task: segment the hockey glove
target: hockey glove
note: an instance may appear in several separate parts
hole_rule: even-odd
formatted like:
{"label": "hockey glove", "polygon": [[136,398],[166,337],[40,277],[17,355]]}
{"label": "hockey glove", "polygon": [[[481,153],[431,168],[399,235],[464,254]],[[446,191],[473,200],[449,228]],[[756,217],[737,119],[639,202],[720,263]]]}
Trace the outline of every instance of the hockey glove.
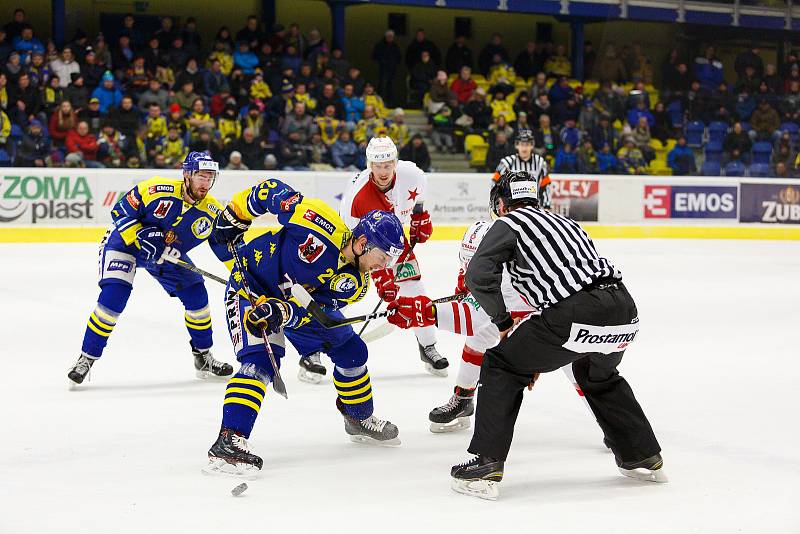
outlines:
{"label": "hockey glove", "polygon": [[457,279],[457,284],[454,293],[457,295],[465,295],[470,291],[467,287],[465,281],[465,272],[463,268],[459,268],[459,273]]}
{"label": "hockey glove", "polygon": [[383,301],[389,302],[393,301],[397,298],[399,287],[395,281],[395,275],[393,269],[383,269],[370,272],[379,296]]}
{"label": "hockey glove", "polygon": [[418,213],[412,213],[410,227],[410,241],[417,243],[424,243],[431,237],[432,231],[432,225],[428,211],[423,211]]}
{"label": "hockey glove", "polygon": [[436,309],[429,298],[425,296],[419,296],[415,297],[400,297],[396,300],[389,303],[387,307],[389,312],[393,312],[387,318],[388,322],[404,329],[410,328],[430,326],[436,324]]}
{"label": "hockey glove", "polygon": [[247,330],[254,336],[261,337],[262,331],[268,335],[276,333],[287,323],[292,319],[293,313],[291,306],[285,302],[278,299],[261,296],[256,302],[256,306],[247,310],[245,314],[245,325]]}
{"label": "hockey glove", "polygon": [[215,240],[218,242],[228,244],[235,244],[239,241],[250,226],[251,222],[242,220],[237,216],[234,210],[231,206],[227,206],[216,218],[214,226]]}
{"label": "hockey glove", "polygon": [[153,226],[146,226],[137,231],[136,235],[139,246],[139,258],[145,263],[152,263],[158,261],[166,247],[165,237],[163,232],[160,228]]}

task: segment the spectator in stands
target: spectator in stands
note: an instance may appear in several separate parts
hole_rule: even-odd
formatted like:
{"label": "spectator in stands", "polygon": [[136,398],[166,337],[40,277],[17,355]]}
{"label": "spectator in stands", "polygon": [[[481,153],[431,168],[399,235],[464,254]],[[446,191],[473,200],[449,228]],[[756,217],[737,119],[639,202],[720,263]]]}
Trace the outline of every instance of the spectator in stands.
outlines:
{"label": "spectator in stands", "polygon": [[217,130],[223,145],[225,146],[241,137],[242,131],[242,126],[238,118],[237,108],[232,103],[226,105],[222,113],[217,120]]}
{"label": "spectator in stands", "polygon": [[536,100],[540,94],[549,94],[549,88],[547,84],[547,78],[545,72],[540,72],[536,74],[536,75],[528,92],[529,96],[532,100]]}
{"label": "spectator in stands", "polygon": [[251,170],[242,162],[242,154],[237,151],[232,151],[229,156],[229,160],[228,165],[224,168],[227,170]]}
{"label": "spectator in stands", "polygon": [[244,42],[251,46],[255,46],[265,37],[260,27],[258,17],[254,15],[249,15],[246,20],[245,26],[236,33],[235,40],[238,42]]}
{"label": "spectator in stands", "polygon": [[756,107],[756,99],[745,90],[739,93],[734,104],[734,115],[737,120],[744,121],[749,121]]}
{"label": "spectator in stands", "polygon": [[505,133],[507,139],[513,140],[514,130],[512,126],[508,122],[505,117],[502,115],[497,117],[488,128],[489,137],[490,141],[495,138],[496,133],[501,132]]}
{"label": "spectator in stands", "polygon": [[336,95],[334,83],[326,83],[322,85],[322,90],[317,102],[317,108],[324,113],[328,106],[334,106],[334,117],[339,120],[345,120],[345,108],[341,99]]}
{"label": "spectator in stands", "polygon": [[426,172],[431,171],[431,161],[428,149],[422,137],[418,132],[411,137],[410,142],[400,151],[399,156],[400,159],[413,162],[422,170]]}
{"label": "spectator in stands", "polygon": [[445,62],[445,68],[449,74],[461,73],[461,69],[466,66],[472,69],[473,65],[473,57],[471,49],[466,46],[466,37],[463,35],[458,35],[453,43],[447,50]]}
{"label": "spectator in stands", "polygon": [[551,160],[555,155],[560,143],[560,138],[556,129],[551,126],[549,115],[544,114],[539,117],[539,127],[534,132],[534,151],[538,154]]}
{"label": "spectator in stands", "polygon": [[577,146],[580,140],[581,134],[580,130],[576,126],[576,121],[570,118],[565,121],[559,132],[559,137],[562,146],[565,144],[569,144],[574,147]]}
{"label": "spectator in stands", "polygon": [[784,91],[784,81],[777,72],[777,67],[772,63],[766,65],[766,67],[762,82],[766,84],[770,93],[779,94]]}
{"label": "spectator in stands", "polygon": [[793,80],[789,85],[786,94],[782,96],[780,107],[781,120],[784,122],[791,122],[800,123],[800,81]]}
{"label": "spectator in stands", "polygon": [[750,157],[750,151],[752,146],[752,142],[747,132],[743,131],[741,122],[735,122],[732,129],[726,136],[723,143],[723,164],[732,161],[741,161],[745,163],[749,163]]}
{"label": "spectator in stands", "polygon": [[414,40],[408,46],[406,50],[405,61],[406,66],[409,71],[413,70],[415,65],[422,61],[422,56],[423,52],[428,52],[429,58],[432,62],[435,68],[439,68],[442,64],[441,54],[436,44],[426,38],[425,31],[422,27],[416,30]]}
{"label": "spectator in stands", "polygon": [[770,106],[769,102],[765,100],[761,100],[756,108],[753,112],[750,118],[751,130],[751,138],[772,141],[780,135],[778,130],[780,125],[780,118],[776,110]]}
{"label": "spectator in stands", "polygon": [[509,95],[514,92],[516,76],[514,69],[509,63],[505,62],[498,53],[492,59],[492,65],[490,68],[488,81],[490,86],[489,93],[494,94],[497,90],[502,90],[504,94]]}
{"label": "spectator in stands", "polygon": [[31,54],[35,52],[44,52],[45,48],[41,41],[35,38],[34,35],[33,27],[29,25],[24,25],[21,30],[21,33],[12,39],[12,44],[15,51],[18,52],[21,64],[26,65],[30,60]]}
{"label": "spectator in stands", "polygon": [[258,57],[251,51],[249,43],[241,40],[238,45],[236,52],[233,55],[234,66],[241,68],[243,73],[248,76],[253,74],[259,63]]}
{"label": "spectator in stands", "polygon": [[18,79],[17,84],[13,92],[13,99],[18,107],[22,104],[25,107],[17,109],[24,109],[25,117],[35,116],[39,114],[41,110],[41,104],[40,93],[38,89],[31,86],[29,74],[23,73]]}
{"label": "spectator in stands", "polygon": [[490,102],[490,106],[492,111],[492,117],[495,121],[499,116],[503,116],[507,122],[513,122],[516,118],[513,108],[513,103],[506,98],[506,94],[501,90],[497,90]]}
{"label": "spectator in stands", "polygon": [[656,123],[652,113],[647,108],[644,101],[640,100],[636,103],[636,107],[630,110],[627,115],[627,120],[631,128],[635,128],[639,123],[641,118],[645,118],[649,127],[651,127]]}
{"label": "spectator in stands", "polygon": [[331,152],[329,146],[323,142],[319,133],[318,132],[314,132],[311,137],[310,143],[308,147],[309,165],[310,169],[316,171],[331,171],[335,169],[332,165]]}
{"label": "spectator in stands", "polygon": [[584,73],[581,81],[584,81],[590,78],[594,70],[594,68],[597,58],[597,54],[594,48],[592,41],[586,40],[584,44],[583,57]]}
{"label": "spectator in stands", "polygon": [[22,31],[28,24],[25,10],[20,8],[16,8],[13,13],[12,20],[3,26],[3,31],[7,34],[7,38],[11,41],[22,33]]}
{"label": "spectator in stands", "polygon": [[458,77],[453,82],[450,87],[450,88],[456,96],[458,103],[463,106],[467,104],[477,88],[477,83],[472,78],[472,72],[470,67],[465,65],[461,67]]}
{"label": "spectator in stands", "polygon": [[354,94],[360,97],[363,96],[364,88],[366,84],[366,81],[363,77],[359,68],[351,65],[348,71],[347,76],[343,83],[344,84],[350,83],[353,87]]}
{"label": "spectator in stands", "polygon": [[195,142],[199,139],[202,132],[206,131],[210,131],[214,129],[215,123],[206,110],[203,99],[199,97],[193,101],[190,113],[187,116],[187,120],[189,132],[190,143]]}
{"label": "spectator in stands", "polygon": [[331,56],[329,61],[329,65],[333,70],[337,78],[340,80],[344,79],[350,67],[349,61],[344,56],[343,50],[335,46],[331,51]]}
{"label": "spectator in stands", "polygon": [[141,109],[149,109],[150,105],[154,103],[158,105],[162,109],[167,109],[169,97],[169,93],[163,89],[159,81],[153,77],[148,80],[148,87],[138,98],[138,107]]}
{"label": "spectator in stands", "polygon": [[607,113],[601,113],[598,118],[598,125],[592,130],[591,135],[592,145],[598,152],[602,150],[603,145],[608,145],[613,153],[615,153],[618,143],[618,134],[611,124],[610,117]]}
{"label": "spectator in stands", "polygon": [[358,146],[352,141],[350,132],[345,129],[339,132],[338,138],[331,146],[331,156],[333,165],[336,169],[354,172],[360,170],[359,161],[361,157],[359,151]]}
{"label": "spectator in stands", "polygon": [[176,92],[172,98],[172,102],[179,105],[181,113],[186,114],[190,113],[195,101],[201,96],[194,92],[194,85],[192,81],[187,78],[181,85],[180,91]]}
{"label": "spectator in stands", "polygon": [[681,135],[678,139],[676,144],[667,156],[667,165],[672,171],[674,175],[681,176],[694,175],[697,171],[696,161],[692,149],[686,145],[686,138]]}
{"label": "spectator in stands", "polygon": [[551,115],[553,110],[547,93],[540,93],[536,99],[530,104],[529,108],[531,111],[533,121],[537,123],[540,116],[544,114]]}
{"label": "spectator in stands", "polygon": [[694,62],[694,73],[695,77],[699,82],[701,86],[709,91],[718,86],[723,80],[723,63],[716,57],[714,46],[708,45],[703,56],[698,56]]}
{"label": "spectator in stands", "polygon": [[642,48],[641,44],[637,42],[633,44],[632,50],[628,57],[625,68],[631,79],[635,81],[640,81],[646,84],[651,84],[653,79],[653,68],[651,59],[646,56]]}
{"label": "spectator in stands", "polygon": [[291,131],[286,138],[281,140],[280,146],[281,164],[281,169],[288,171],[305,171],[309,170],[310,157],[308,145],[301,141],[299,132]]}
{"label": "spectator in stands", "polygon": [[361,150],[365,150],[367,145],[372,138],[378,136],[386,135],[387,129],[383,120],[377,116],[374,106],[370,105],[366,105],[362,119],[358,122],[353,133],[353,139],[358,145]]}
{"label": "spectator in stands", "polygon": [[72,48],[66,45],[63,49],[59,58],[51,62],[50,63],[50,68],[59,78],[61,88],[66,88],[69,84],[71,80],[71,74],[76,73],[76,74],[81,73],[81,67],[75,59],[74,57]]}
{"label": "spectator in stands", "polygon": [[293,112],[287,116],[283,124],[281,131],[282,136],[287,137],[289,133],[297,132],[299,142],[304,143],[309,140],[313,126],[313,119],[310,115],[306,113],[306,105],[302,102],[296,102],[293,108]]}
{"label": "spectator in stands", "polygon": [[583,104],[581,107],[578,118],[578,126],[583,133],[588,136],[597,123],[599,118],[599,114],[595,108],[591,99],[588,98],[583,100]]}
{"label": "spectator in stands", "polygon": [[764,74],[764,64],[760,54],[760,48],[754,44],[751,47],[737,55],[735,59],[734,66],[735,71],[740,79],[746,77],[748,67],[752,69],[751,74],[760,80]]}
{"label": "spectator in stands", "polygon": [[96,137],[89,132],[89,125],[84,121],[79,121],[75,130],[69,131],[66,141],[66,148],[69,154],[75,154],[80,157],[86,167],[95,168],[103,168],[102,164],[96,161],[97,157],[98,146]]}
{"label": "spectator in stands", "polygon": [[[129,67],[135,56],[135,52],[130,43],[130,38],[126,35],[121,35],[116,46],[112,49],[112,64],[118,76],[123,75]],[[170,57],[169,53],[167,53],[165,59]]]}
{"label": "spectator in stands", "polygon": [[567,77],[571,76],[572,70],[572,66],[570,61],[566,55],[566,46],[559,44],[554,55],[547,59],[544,65],[544,71],[548,76],[557,77]]}
{"label": "spectator in stands", "polygon": [[557,151],[555,160],[554,169],[555,173],[578,173],[578,161],[577,154],[574,152],[571,144],[566,143]]}
{"label": "spectator in stands", "polygon": [[[119,106],[122,99],[122,93],[115,85],[114,75],[109,71],[106,71],[102,78],[102,84],[95,89],[91,94],[92,98],[98,98],[100,105],[100,110],[101,114],[105,114],[109,112],[110,108]],[[83,80],[83,77],[77,78]]]}
{"label": "spectator in stands", "polygon": [[173,122],[168,124],[168,135],[163,140],[161,144],[157,149],[157,154],[163,154],[166,163],[170,168],[175,168],[179,167],[188,153],[188,149],[185,144],[178,123]]}
{"label": "spectator in stands", "polygon": [[97,154],[97,160],[102,163],[105,167],[112,167],[116,168],[124,166],[129,152],[129,139],[115,129],[113,122],[106,120],[103,124],[102,129],[97,142],[98,149]]}
{"label": "spectator in stands", "polygon": [[79,70],[83,75],[88,89],[92,90],[100,84],[104,73],[106,69],[106,66],[97,62],[97,54],[90,46],[85,53],[83,64]]}
{"label": "spectator in stands", "polygon": [[[553,107],[551,115],[554,122],[557,126],[563,125],[570,121],[574,123],[577,123],[580,114],[580,110],[575,95],[571,95],[566,101],[563,101]],[[573,146],[577,145],[573,142]]]}
{"label": "spectator in stands", "polygon": [[627,174],[646,174],[647,171],[645,158],[641,151],[637,148],[632,138],[628,137],[625,141],[623,147],[617,152],[617,156],[620,166],[624,169]]}
{"label": "spectator in stands", "polygon": [[156,31],[154,35],[159,39],[159,47],[163,50],[168,50],[173,42],[175,34],[177,33],[173,28],[174,22],[172,18],[168,16],[161,18],[160,25],[160,29]]}
{"label": "spectator in stands", "polygon": [[21,63],[20,54],[15,51],[9,54],[8,60],[5,65],[4,72],[8,80],[9,85],[14,85],[21,74],[25,72],[23,64]]}
{"label": "spectator in stands", "polygon": [[426,111],[432,115],[437,113],[444,107],[449,105],[455,107],[457,104],[457,98],[454,92],[449,89],[447,82],[447,73],[443,70],[438,70],[436,74],[430,89],[428,105]]}
{"label": "spectator in stands", "polygon": [[109,117],[117,130],[131,140],[135,139],[137,134],[138,129],[141,122],[141,116],[140,112],[133,104],[133,99],[129,94],[122,97],[118,107],[110,109]]}
{"label": "spectator in stands", "polygon": [[416,107],[420,107],[423,101],[423,97],[429,90],[432,82],[436,76],[438,66],[432,61],[430,53],[426,50],[422,50],[420,60],[415,62],[410,72],[410,83],[412,91],[411,97]]}
{"label": "spectator in stands", "polygon": [[49,132],[55,146],[58,147],[63,147],[69,131],[76,128],[78,120],[77,114],[75,112],[70,101],[64,100],[52,114],[49,121]]}
{"label": "spectator in stands", "polygon": [[485,91],[479,87],[473,94],[470,100],[464,108],[464,114],[470,117],[472,121],[471,129],[474,131],[483,132],[488,128],[492,120],[492,110],[487,104]]}
{"label": "spectator in stands", "polygon": [[454,120],[452,110],[449,105],[445,104],[432,117],[432,128],[431,135],[435,148],[440,152],[444,153],[446,152],[455,153],[456,149],[453,134]]}
{"label": "spectator in stands", "polygon": [[541,56],[536,48],[536,43],[533,41],[528,41],[525,48],[517,55],[514,64],[514,69],[517,75],[527,81],[543,70],[544,64],[541,60]]}
{"label": "spectator in stands", "polygon": [[597,154],[593,147],[590,139],[585,138],[577,152],[578,168],[578,172],[584,174],[594,173],[598,172],[598,163]]}
{"label": "spectator in stands", "polygon": [[392,29],[385,31],[384,38],[373,47],[372,58],[378,65],[379,74],[378,93],[382,95],[390,106],[393,106],[395,102],[394,93],[394,87],[396,71],[402,59],[402,54],[398,45],[395,41],[395,33]]}
{"label": "spectator in stands", "polygon": [[321,140],[327,145],[332,145],[338,138],[339,133],[343,126],[342,122],[335,117],[335,108],[333,104],[329,104],[325,109],[323,114],[318,116],[314,120],[316,130],[321,136]]}
{"label": "spectator in stands", "polygon": [[751,94],[755,94],[758,91],[761,79],[755,75],[755,68],[749,65],[745,67],[743,75],[739,77],[734,87],[735,92],[740,92],[744,90]]}
{"label": "spectator in stands", "polygon": [[354,88],[352,83],[348,83],[344,85],[342,93],[341,100],[344,110],[344,116],[349,130],[353,130],[355,126],[361,119],[364,109],[364,103],[363,99],[354,93]]}
{"label": "spectator in stands", "polygon": [[[100,112],[100,101],[96,98],[90,98],[84,108],[78,111],[78,120],[86,121],[89,126],[90,132],[95,135],[99,134],[102,120],[102,115]],[[74,104],[72,109],[75,109]]]}
{"label": "spectator in stands", "polygon": [[478,66],[481,73],[485,76],[489,75],[489,70],[492,65],[492,60],[495,55],[500,55],[501,59],[506,62],[510,62],[510,57],[507,50],[502,43],[502,37],[498,32],[491,35],[490,41],[480,52],[478,60]]}
{"label": "spectator in stands", "polygon": [[[261,139],[257,138],[251,128],[245,128],[242,133],[242,137],[232,142],[227,146],[227,150],[231,153],[236,150],[241,154],[243,163],[251,170],[259,170],[264,168],[264,157],[261,144]],[[299,132],[294,132],[293,135],[299,135]]]}
{"label": "spectator in stands", "polygon": [[364,85],[364,92],[362,96],[365,106],[373,106],[376,116],[383,118],[387,117],[388,113],[388,108],[381,95],[377,94],[373,85],[369,82]]}
{"label": "spectator in stands", "polygon": [[16,165],[20,166],[41,167],[46,167],[50,151],[50,139],[44,135],[42,123],[38,120],[30,120],[27,132],[22,137],[17,153],[17,160]]}
{"label": "spectator in stands", "polygon": [[792,150],[791,141],[787,142],[783,142],[776,146],[771,155],[770,164],[773,169],[777,169],[778,164],[784,164],[787,168],[791,168],[791,166],[795,160],[796,156],[795,152]]}
{"label": "spectator in stands", "polygon": [[410,133],[408,125],[405,122],[405,114],[402,108],[397,107],[392,114],[392,121],[388,129],[389,136],[397,146],[400,149],[406,145],[410,140]]}
{"label": "spectator in stands", "polygon": [[797,175],[793,172],[787,164],[783,162],[779,162],[773,169],[773,174],[775,178],[793,178]]}
{"label": "spectator in stands", "polygon": [[[197,28],[197,23],[195,17],[188,17],[181,33],[184,45],[188,52],[194,57],[198,56],[202,49],[202,37]],[[138,46],[136,42],[132,40],[135,48]]]}
{"label": "spectator in stands", "polygon": [[611,119],[612,123],[617,120],[622,121],[626,119],[626,113],[624,100],[621,94],[613,88],[611,82],[604,82],[593,97],[595,107],[602,113],[608,113]]}
{"label": "spectator in stands", "polygon": [[595,68],[592,77],[602,83],[606,82],[621,83],[627,80],[628,76],[623,61],[618,57],[615,47],[613,43],[607,44],[600,60],[595,64]]}
{"label": "spectator in stands", "polygon": [[651,134],[654,139],[658,139],[662,144],[666,144],[667,140],[673,136],[673,130],[671,120],[663,102],[659,101],[656,104],[652,112],[654,123],[651,129]]}
{"label": "spectator in stands", "polygon": [[651,138],[650,127],[646,117],[640,116],[637,124],[632,133],[633,140],[636,146],[642,153],[645,160],[648,164],[655,158],[655,154],[654,149],[650,146]]}
{"label": "spectator in stands", "polygon": [[608,143],[602,145],[600,152],[597,154],[598,172],[602,174],[612,174],[618,172],[619,168],[619,163]]}
{"label": "spectator in stands", "polygon": [[485,165],[487,169],[493,170],[497,168],[502,158],[515,153],[515,148],[504,131],[497,131],[492,142],[487,152]]}
{"label": "spectator in stands", "polygon": [[222,147],[218,137],[214,133],[212,129],[208,128],[202,128],[199,132],[196,138],[192,139],[189,145],[189,151],[194,152],[204,152],[210,155],[214,160],[219,161],[224,159]]}

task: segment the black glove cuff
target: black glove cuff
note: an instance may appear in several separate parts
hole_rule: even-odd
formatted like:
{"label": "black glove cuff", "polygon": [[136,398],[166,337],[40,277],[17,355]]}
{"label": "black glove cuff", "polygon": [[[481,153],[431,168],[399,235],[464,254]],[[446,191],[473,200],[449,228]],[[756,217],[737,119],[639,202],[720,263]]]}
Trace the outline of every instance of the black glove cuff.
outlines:
{"label": "black glove cuff", "polygon": [[500,317],[495,323],[499,331],[502,332],[509,329],[513,326],[514,322],[510,314],[506,313]]}

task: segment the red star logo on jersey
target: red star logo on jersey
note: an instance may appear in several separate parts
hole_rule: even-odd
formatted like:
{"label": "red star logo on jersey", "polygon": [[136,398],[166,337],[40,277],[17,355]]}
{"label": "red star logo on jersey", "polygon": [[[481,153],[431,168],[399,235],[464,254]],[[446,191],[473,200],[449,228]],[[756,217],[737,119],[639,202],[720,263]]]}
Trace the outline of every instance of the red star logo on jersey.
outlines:
{"label": "red star logo on jersey", "polygon": [[415,201],[416,197],[420,195],[419,194],[417,191],[417,188],[412,189],[414,190],[408,190],[409,195],[408,200],[410,200]]}

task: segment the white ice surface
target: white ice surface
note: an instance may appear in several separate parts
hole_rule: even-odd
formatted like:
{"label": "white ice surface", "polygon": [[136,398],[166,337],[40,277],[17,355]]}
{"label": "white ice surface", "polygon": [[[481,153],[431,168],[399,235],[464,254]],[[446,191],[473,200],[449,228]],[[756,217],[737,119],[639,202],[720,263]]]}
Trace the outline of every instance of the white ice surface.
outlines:
{"label": "white ice surface", "polygon": [[[398,332],[373,344],[369,361],[377,415],[399,425],[403,446],[391,449],[352,444],[346,439],[331,382],[318,387],[298,382],[296,356],[291,350],[282,365],[290,400],[268,393],[250,443],[265,460],[263,475],[238,499],[229,494],[239,480],[201,476],[206,451],[219,429],[224,382],[196,381],[179,301],[168,298],[146,272],[139,271],[132,298],[88,384],[79,391],[67,391],[66,370],[78,355],[87,317],[97,297],[95,244],[0,245],[0,325],[3,357],[0,378],[0,533],[135,533],[306,532],[496,532],[577,533],[800,532],[799,371],[800,246],[795,242],[612,240],[597,244],[621,269],[639,308],[643,329],[620,366],[659,436],[670,484],[660,486],[622,478],[601,441],[602,433],[561,372],[543,376],[524,402],[498,502],[492,503],[458,495],[449,490],[449,466],[464,460],[471,432],[435,435],[428,431],[427,412],[450,396],[463,339],[441,333],[439,349],[452,361],[450,378],[435,378],[424,372],[411,334]],[[447,296],[455,285],[457,243],[433,242],[417,247],[431,296]],[[211,281],[216,356],[234,364],[223,320],[222,290]],[[204,247],[192,254],[197,263],[221,275],[224,269]],[[373,308],[371,300],[348,310],[350,315]]]}

